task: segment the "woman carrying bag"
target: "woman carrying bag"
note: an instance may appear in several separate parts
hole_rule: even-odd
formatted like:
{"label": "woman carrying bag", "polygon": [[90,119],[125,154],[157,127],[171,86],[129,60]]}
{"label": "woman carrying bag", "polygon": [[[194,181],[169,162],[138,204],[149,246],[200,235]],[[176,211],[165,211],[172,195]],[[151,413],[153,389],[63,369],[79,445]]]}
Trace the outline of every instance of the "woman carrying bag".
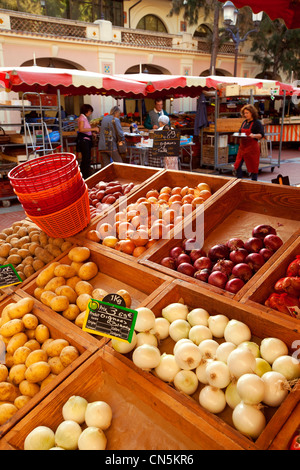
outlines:
{"label": "woman carrying bag", "polygon": [[80,167],[81,172],[84,179],[87,179],[90,175],[91,158],[92,142],[92,132],[99,132],[99,127],[92,128],[88,118],[92,115],[93,111],[93,107],[88,104],[84,104],[81,108],[81,114],[78,120],[77,148],[77,151],[80,152],[82,157]]}
{"label": "woman carrying bag", "polygon": [[245,119],[240,129],[239,133],[245,133],[247,136],[240,139],[239,149],[234,166],[237,178],[242,178],[243,174],[242,167],[244,161],[248,172],[249,174],[250,172],[252,181],[257,181],[259,168],[260,148],[259,142],[264,136],[264,131],[262,123],[258,119],[258,113],[256,109],[253,105],[246,105],[241,109],[241,114]]}
{"label": "woman carrying bag", "polygon": [[124,157],[126,154],[126,143],[120,120],[120,110],[118,106],[114,106],[111,110],[109,115],[103,117],[101,124],[99,143],[98,147],[101,152],[102,156],[103,166],[104,167],[110,164],[112,159],[114,162],[123,163],[123,160],[121,155],[120,144],[124,144],[125,150]]}

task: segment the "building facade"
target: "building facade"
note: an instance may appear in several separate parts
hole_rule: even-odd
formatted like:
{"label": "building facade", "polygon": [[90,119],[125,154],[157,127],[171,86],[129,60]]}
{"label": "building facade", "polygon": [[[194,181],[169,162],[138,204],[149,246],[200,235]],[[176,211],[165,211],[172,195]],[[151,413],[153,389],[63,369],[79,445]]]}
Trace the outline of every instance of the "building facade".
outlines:
{"label": "building facade", "polygon": [[[210,47],[207,33],[212,30],[213,12],[207,17],[200,13],[198,25],[190,26],[183,18],[183,14],[170,16],[171,0],[86,0],[0,0],[0,66],[16,67],[35,64],[47,67],[72,68],[107,74],[118,74],[143,72],[179,75],[208,75],[210,65]],[[222,45],[218,53],[215,74],[222,75],[232,75],[234,66],[234,43],[230,42]],[[244,43],[239,53],[238,66],[238,76],[255,77],[260,71],[258,67],[252,60],[249,50],[249,43]],[[104,115],[116,101],[110,97],[86,96],[84,101],[93,105],[95,111],[94,115]],[[195,99],[176,99],[173,104],[173,111],[195,111]],[[75,97],[62,101],[65,107],[77,115],[83,98]],[[170,103],[166,102],[166,107],[170,109]]]}

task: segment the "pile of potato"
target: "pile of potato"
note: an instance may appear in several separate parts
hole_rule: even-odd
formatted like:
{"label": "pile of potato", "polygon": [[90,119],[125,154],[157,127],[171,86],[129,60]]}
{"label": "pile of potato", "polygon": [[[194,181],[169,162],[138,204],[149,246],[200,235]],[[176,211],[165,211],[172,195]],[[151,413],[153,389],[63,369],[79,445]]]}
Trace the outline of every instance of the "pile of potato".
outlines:
{"label": "pile of potato", "polygon": [[[77,246],[71,249],[68,254],[68,257],[71,262],[70,264],[55,262],[52,263],[39,273],[36,279],[36,287],[34,291],[34,297],[45,305],[61,315],[65,318],[75,323],[78,327],[82,328],[88,304],[90,299],[101,300],[109,293],[103,289],[94,287],[90,281],[98,274],[99,269],[96,263],[90,260],[90,248]],[[116,292],[123,297],[128,308],[131,306],[131,298],[128,292],[124,290]]]}
{"label": "pile of potato", "polygon": [[28,297],[21,299],[15,303],[11,303],[4,307],[0,320],[0,426],[8,420],[34,396],[60,373],[80,355],[78,349],[70,344],[66,339],[52,338],[48,327],[40,322],[37,316],[33,313],[34,299]]}
{"label": "pile of potato", "polygon": [[22,221],[13,223],[12,227],[4,229],[0,233],[0,265],[12,264],[15,268],[22,280],[25,280],[72,246],[71,242],[67,240],[59,238],[49,238],[46,233],[34,226],[28,225]]}

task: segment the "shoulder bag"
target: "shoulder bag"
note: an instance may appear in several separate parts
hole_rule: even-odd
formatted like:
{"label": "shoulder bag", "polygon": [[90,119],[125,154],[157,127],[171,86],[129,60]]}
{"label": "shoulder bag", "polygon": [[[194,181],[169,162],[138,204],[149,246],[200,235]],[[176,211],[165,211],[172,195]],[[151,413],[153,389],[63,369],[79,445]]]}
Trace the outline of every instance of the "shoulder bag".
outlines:
{"label": "shoulder bag", "polygon": [[118,151],[121,156],[123,156],[127,154],[127,145],[125,140],[123,140],[119,139],[119,138],[116,126],[115,120],[113,118],[112,122],[114,126],[115,130]]}

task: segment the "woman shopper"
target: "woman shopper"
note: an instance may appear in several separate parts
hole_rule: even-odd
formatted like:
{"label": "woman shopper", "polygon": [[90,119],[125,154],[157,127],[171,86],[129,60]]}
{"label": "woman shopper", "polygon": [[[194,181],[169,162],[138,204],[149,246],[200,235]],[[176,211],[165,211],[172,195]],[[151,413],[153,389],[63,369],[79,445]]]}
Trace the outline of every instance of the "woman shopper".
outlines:
{"label": "woman shopper", "polygon": [[90,175],[91,156],[92,144],[92,132],[99,132],[99,128],[97,127],[92,128],[90,124],[89,119],[93,112],[93,107],[88,104],[83,104],[80,111],[81,113],[78,119],[77,149],[78,152],[80,152],[82,157],[80,167],[81,172],[84,179],[87,179]]}
{"label": "woman shopper", "polygon": [[242,167],[244,161],[248,172],[249,174],[250,172],[252,181],[257,181],[259,168],[260,148],[259,142],[264,136],[264,129],[262,124],[258,119],[258,112],[253,105],[248,104],[243,107],[241,111],[241,114],[245,119],[240,129],[239,133],[245,133],[248,137],[241,137],[240,142],[239,149],[234,166],[237,178],[242,178],[243,174]]}
{"label": "woman shopper", "polygon": [[101,124],[99,143],[98,147],[102,154],[103,168],[111,163],[111,159],[115,162],[123,163],[123,160],[118,150],[118,141],[125,141],[125,137],[122,128],[120,120],[120,110],[118,106],[114,106],[111,110],[109,115],[103,117]]}

